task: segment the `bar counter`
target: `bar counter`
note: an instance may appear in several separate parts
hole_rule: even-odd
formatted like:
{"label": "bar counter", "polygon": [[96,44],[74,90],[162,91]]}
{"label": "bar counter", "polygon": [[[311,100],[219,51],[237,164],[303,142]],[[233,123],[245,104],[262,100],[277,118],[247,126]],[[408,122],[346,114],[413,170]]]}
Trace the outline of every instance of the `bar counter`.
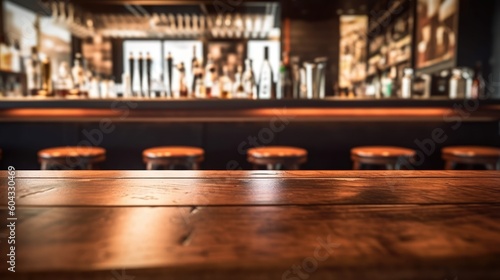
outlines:
{"label": "bar counter", "polygon": [[[114,171],[53,172],[21,171],[16,174],[17,199],[16,274],[6,272],[6,254],[0,256],[2,279],[254,279],[498,279],[500,275],[500,172],[474,171],[403,171],[399,172],[379,171],[346,172],[334,171],[234,171],[153,172],[135,171],[124,172]],[[6,220],[7,192],[0,192],[2,221]],[[0,172],[0,185],[7,186],[7,172]],[[7,237],[7,228],[1,227],[0,234]]]}
{"label": "bar counter", "polygon": [[76,100],[58,99],[3,99],[0,103],[0,122],[98,122],[105,118],[115,122],[190,122],[195,123],[226,122],[259,122],[273,120],[277,115],[284,118],[292,118],[296,122],[384,122],[397,120],[402,121],[441,121],[445,118],[451,119],[459,117],[468,122],[476,121],[483,122],[488,122],[500,120],[500,100],[452,100],[444,98],[402,100],[396,99],[377,100],[373,99],[345,99],[331,98],[323,100],[204,100],[128,99],[102,99],[98,100],[80,99]]}

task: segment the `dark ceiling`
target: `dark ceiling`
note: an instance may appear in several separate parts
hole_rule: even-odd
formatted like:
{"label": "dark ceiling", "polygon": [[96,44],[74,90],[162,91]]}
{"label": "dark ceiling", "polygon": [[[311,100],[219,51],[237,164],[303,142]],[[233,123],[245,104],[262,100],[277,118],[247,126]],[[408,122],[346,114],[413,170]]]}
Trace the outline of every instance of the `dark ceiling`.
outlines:
{"label": "dark ceiling", "polygon": [[[238,0],[126,0],[73,0],[71,1],[80,6],[84,9],[96,14],[111,13],[127,14],[131,11],[125,5],[138,5],[145,11],[150,13],[197,14],[210,13],[208,14],[231,13],[254,14],[262,14],[269,10],[269,3],[282,3],[284,17],[301,18],[311,20],[326,18],[335,16],[340,13],[345,14],[367,14],[370,8],[376,3],[385,0],[250,0],[240,0],[243,2],[238,4]],[[43,13],[48,15],[50,12],[44,4],[50,0],[8,0],[21,5],[31,10]]]}

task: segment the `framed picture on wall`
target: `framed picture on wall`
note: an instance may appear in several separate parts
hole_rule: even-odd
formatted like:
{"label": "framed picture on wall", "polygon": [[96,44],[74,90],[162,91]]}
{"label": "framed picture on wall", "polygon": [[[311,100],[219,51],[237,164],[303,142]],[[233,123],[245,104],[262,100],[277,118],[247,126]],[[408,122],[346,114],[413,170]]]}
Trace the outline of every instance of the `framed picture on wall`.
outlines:
{"label": "framed picture on wall", "polygon": [[416,37],[417,41],[415,57],[416,68],[420,70],[432,68],[436,71],[436,67],[443,68],[447,68],[455,66],[457,47],[458,19],[459,0],[417,0],[417,28]]}

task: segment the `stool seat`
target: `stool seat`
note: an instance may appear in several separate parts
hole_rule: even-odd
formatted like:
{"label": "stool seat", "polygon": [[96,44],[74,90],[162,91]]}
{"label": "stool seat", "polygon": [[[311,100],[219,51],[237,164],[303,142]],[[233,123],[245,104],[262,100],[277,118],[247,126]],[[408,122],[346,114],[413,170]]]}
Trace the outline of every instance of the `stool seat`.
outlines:
{"label": "stool seat", "polygon": [[405,159],[409,161],[416,155],[416,151],[410,149],[398,147],[388,146],[366,146],[362,147],[356,147],[351,150],[351,158],[354,163],[353,169],[357,170],[361,169],[363,164],[381,165],[385,165],[387,169],[400,169],[399,162],[400,159]]}
{"label": "stool seat", "polygon": [[458,146],[454,147],[449,147],[443,148],[442,152],[442,156],[446,163],[446,169],[449,170],[455,169],[456,164],[482,165],[485,165],[487,169],[491,169],[492,170],[496,169],[500,170],[500,148],[479,146]]}
{"label": "stool seat", "polygon": [[106,155],[106,150],[98,147],[80,146],[69,146],[65,147],[59,147],[44,149],[38,152],[39,160],[42,166],[42,170],[46,170],[55,165],[65,166],[73,169],[77,166],[70,166],[73,164],[85,169],[92,169],[94,164],[105,161]]}
{"label": "stool seat", "polygon": [[260,165],[264,165],[268,166],[268,169],[279,169],[275,167],[283,166],[291,169],[298,169],[299,165],[306,162],[308,153],[305,149],[293,147],[285,146],[270,146],[268,147],[261,147],[249,149],[247,152],[248,157],[248,161],[256,166]]}
{"label": "stool seat", "polygon": [[500,149],[491,147],[471,146],[458,146],[456,147],[448,147],[443,149],[442,153],[445,155],[460,157],[487,157],[500,158]]}
{"label": "stool seat", "polygon": [[71,157],[92,158],[97,158],[105,156],[106,152],[103,148],[83,146],[77,147],[59,147],[46,149],[39,151],[38,156],[44,159],[51,159]]}
{"label": "stool seat", "polygon": [[358,147],[351,150],[351,154],[355,156],[362,157],[373,157],[390,158],[409,157],[413,157],[417,153],[413,150],[404,148],[387,146],[367,146],[365,147]]}
{"label": "stool seat", "polygon": [[152,171],[155,167],[160,166],[172,168],[176,165],[183,165],[188,167],[194,170],[198,169],[199,165],[204,159],[204,150],[200,148],[195,147],[181,146],[168,146],[164,147],[156,147],[148,149],[143,152],[143,160],[147,165],[147,169]]}

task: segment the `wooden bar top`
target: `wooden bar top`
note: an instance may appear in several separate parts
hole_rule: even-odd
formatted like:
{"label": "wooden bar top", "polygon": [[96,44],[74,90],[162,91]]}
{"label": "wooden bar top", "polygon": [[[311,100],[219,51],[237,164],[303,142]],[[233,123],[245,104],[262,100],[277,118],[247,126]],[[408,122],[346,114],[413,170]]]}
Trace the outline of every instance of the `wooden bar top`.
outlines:
{"label": "wooden bar top", "polygon": [[[5,249],[8,230],[3,224],[0,228],[0,279],[106,279],[292,279],[500,279],[500,172],[496,171],[268,171],[167,171],[62,171],[57,172],[19,171],[16,175],[17,208],[16,245],[16,273],[7,272]],[[7,216],[7,172],[0,172],[0,220],[5,223]]]}

